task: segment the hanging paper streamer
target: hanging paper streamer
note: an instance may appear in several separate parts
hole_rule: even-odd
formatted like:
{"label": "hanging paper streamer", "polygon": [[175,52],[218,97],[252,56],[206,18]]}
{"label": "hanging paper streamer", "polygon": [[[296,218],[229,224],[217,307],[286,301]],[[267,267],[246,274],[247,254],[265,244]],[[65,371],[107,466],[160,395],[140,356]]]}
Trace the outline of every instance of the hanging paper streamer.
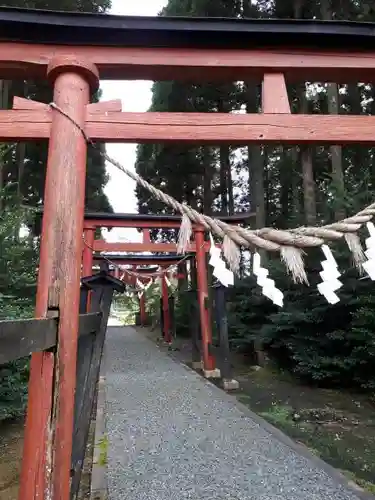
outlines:
{"label": "hanging paper streamer", "polygon": [[365,240],[366,248],[365,254],[368,260],[363,264],[363,267],[373,282],[375,279],[375,225],[371,222],[367,222],[366,225],[370,235],[370,237]]}
{"label": "hanging paper streamer", "polygon": [[168,287],[171,287],[172,286],[171,283],[168,278],[167,274],[165,274],[165,280]]}
{"label": "hanging paper streamer", "polygon": [[149,289],[152,284],[153,280],[151,278],[148,283],[145,285],[144,289],[145,291]]}
{"label": "hanging paper streamer", "polygon": [[138,289],[139,287],[142,291],[145,287],[141,281],[137,278],[136,280],[136,284],[138,287]]}
{"label": "hanging paper streamer", "polygon": [[213,274],[218,280],[222,284],[227,287],[230,285],[234,286],[234,276],[233,272],[228,269],[224,261],[221,257],[221,249],[216,247],[213,238],[210,233],[210,240],[211,244],[209,252],[210,256],[209,264],[214,268]]}
{"label": "hanging paper streamer", "polygon": [[269,278],[268,277],[269,271],[265,268],[261,267],[261,263],[260,254],[256,252],[253,257],[253,271],[257,279],[257,283],[262,289],[262,294],[268,298],[276,305],[283,308],[283,302],[284,296],[282,291],[275,286],[275,281]]}
{"label": "hanging paper streamer", "polygon": [[340,300],[338,296],[335,292],[344,285],[338,279],[341,275],[338,270],[338,266],[336,261],[330,249],[327,245],[322,245],[322,250],[327,260],[321,262],[323,269],[324,270],[319,273],[323,281],[318,285],[318,289],[321,295],[323,295],[330,304],[337,304]]}

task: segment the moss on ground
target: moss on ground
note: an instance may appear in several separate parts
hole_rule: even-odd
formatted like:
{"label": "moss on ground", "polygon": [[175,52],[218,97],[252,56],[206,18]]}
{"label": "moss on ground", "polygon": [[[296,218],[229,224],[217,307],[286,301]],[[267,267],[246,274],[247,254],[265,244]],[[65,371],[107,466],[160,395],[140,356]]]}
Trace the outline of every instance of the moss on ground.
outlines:
{"label": "moss on ground", "polygon": [[107,459],[108,451],[108,445],[109,443],[108,438],[105,434],[105,436],[99,440],[97,445],[99,450],[98,465],[103,466],[107,465],[107,463],[108,457]]}
{"label": "moss on ground", "polygon": [[276,371],[264,369],[246,371],[242,366],[237,374],[242,389],[236,394],[240,401],[297,442],[304,444],[316,455],[339,470],[358,485],[371,493],[375,493],[375,409],[371,400],[366,396],[337,391],[302,386],[288,377],[282,377]]}

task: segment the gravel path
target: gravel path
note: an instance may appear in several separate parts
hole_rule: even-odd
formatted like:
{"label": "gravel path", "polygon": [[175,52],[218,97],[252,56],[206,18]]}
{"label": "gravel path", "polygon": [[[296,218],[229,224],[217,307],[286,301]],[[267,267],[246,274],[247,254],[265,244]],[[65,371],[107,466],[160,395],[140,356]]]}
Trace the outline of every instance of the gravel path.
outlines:
{"label": "gravel path", "polygon": [[108,447],[108,487],[110,500],[217,500],[357,500],[361,498],[331,477],[312,461],[298,454],[262,427],[235,400],[159,350],[156,345],[131,328],[108,328],[105,362]]}

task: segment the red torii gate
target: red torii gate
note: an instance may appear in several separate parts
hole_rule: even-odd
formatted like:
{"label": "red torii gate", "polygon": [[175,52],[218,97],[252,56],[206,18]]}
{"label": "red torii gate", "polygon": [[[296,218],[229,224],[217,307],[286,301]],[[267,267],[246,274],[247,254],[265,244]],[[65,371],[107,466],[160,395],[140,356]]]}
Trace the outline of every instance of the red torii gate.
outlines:
{"label": "red torii gate", "polygon": [[[121,280],[125,283],[132,286],[133,288],[137,288],[136,287],[137,278],[142,284],[144,284],[155,279],[151,275],[148,280],[143,274],[150,273],[152,274],[157,272],[159,268],[157,267],[153,268],[141,269],[143,276],[137,276],[136,274],[138,269],[137,265],[132,265],[132,269],[130,272],[126,270],[123,271],[122,276],[120,270],[117,266],[120,265],[129,265],[129,260],[122,259],[120,262],[116,262],[115,267],[111,270],[111,264],[109,266],[109,273],[111,274],[116,278]],[[140,317],[140,322],[141,326],[147,326],[147,321],[146,298],[144,293],[142,293],[139,299]],[[94,265],[96,261],[101,262],[105,261],[107,259],[104,257],[99,258],[97,256],[94,260]],[[111,263],[113,262],[113,256],[111,256]],[[95,272],[95,264],[93,270]]]}
{"label": "red torii gate", "polygon": [[[159,267],[165,268],[186,261],[186,257],[179,255],[110,255],[106,256],[100,255],[94,255],[93,261],[95,269],[95,263],[102,262],[106,260],[115,266],[122,266],[129,265],[133,267],[129,272],[125,270],[123,281],[135,287],[137,278],[144,284],[154,280],[156,274],[160,275],[162,286],[162,293],[163,313],[164,319],[163,324],[165,327],[163,334],[166,342],[170,341],[169,333],[170,315],[168,297],[168,291],[163,273],[158,272]],[[141,326],[146,326],[147,322],[146,305],[146,298],[143,293],[140,299],[140,316]],[[116,278],[121,278],[121,274],[119,268],[115,267],[113,273]],[[156,265],[156,267],[148,268],[138,267],[145,266]],[[181,276],[176,272],[175,277],[185,277],[185,273]],[[194,255],[189,255],[188,258],[191,259]],[[150,277],[144,276],[150,274]]]}
{"label": "red torii gate", "polygon": [[[375,51],[370,44],[373,40],[373,24],[367,23],[266,20],[158,18],[119,18],[115,16],[100,16],[0,8],[0,27],[2,33],[0,67],[0,79],[48,79],[54,89],[55,108],[29,100],[16,98],[12,110],[0,110],[0,140],[13,142],[47,139],[49,144],[36,307],[36,318],[59,317],[57,350],[32,354],[28,405],[19,500],[65,500],[69,498],[76,363],[87,144],[81,130],[93,141],[114,142],[176,142],[189,144],[354,144],[374,144],[375,116],[291,114],[285,81],[372,82],[375,78]],[[90,104],[90,93],[98,88],[99,77],[106,79],[128,79],[201,81],[262,81],[262,112],[250,114],[215,113],[122,113],[120,102]],[[79,43],[73,44],[72,33],[79,34]],[[197,246],[203,241],[203,231],[198,233]]]}
{"label": "red torii gate", "polygon": [[[177,251],[177,243],[155,243],[150,240],[150,229],[178,229],[181,224],[182,216],[168,215],[125,214],[85,213],[84,236],[85,246],[83,256],[83,275],[91,274],[93,262],[93,252],[144,252],[165,253]],[[215,373],[215,361],[208,346],[212,343],[212,334],[210,312],[207,306],[208,296],[208,282],[206,253],[210,247],[210,242],[205,240],[205,230],[203,226],[193,224],[194,240],[187,249],[188,253],[195,253],[196,259],[198,295],[202,341],[203,364],[205,376],[209,377]],[[138,243],[128,242],[109,242],[94,239],[96,228],[132,228],[141,229],[143,233],[143,242]],[[163,314],[166,321],[164,325],[167,341],[169,333],[169,316],[168,289],[166,280],[162,278]],[[247,221],[253,216],[252,212],[228,216],[222,216],[221,219],[232,224],[239,224]],[[176,259],[175,255],[172,260]]]}

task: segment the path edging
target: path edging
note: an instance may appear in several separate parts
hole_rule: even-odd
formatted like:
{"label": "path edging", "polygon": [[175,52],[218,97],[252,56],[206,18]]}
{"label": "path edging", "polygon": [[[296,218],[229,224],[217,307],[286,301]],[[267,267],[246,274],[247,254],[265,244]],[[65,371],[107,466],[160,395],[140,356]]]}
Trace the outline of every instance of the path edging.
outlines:
{"label": "path edging", "polygon": [[[107,459],[108,439],[106,429],[106,413],[105,382],[105,376],[101,375],[98,382],[97,412],[96,417],[93,459],[91,482],[90,500],[108,500],[107,466]],[[104,358],[101,363],[103,367]]]}

